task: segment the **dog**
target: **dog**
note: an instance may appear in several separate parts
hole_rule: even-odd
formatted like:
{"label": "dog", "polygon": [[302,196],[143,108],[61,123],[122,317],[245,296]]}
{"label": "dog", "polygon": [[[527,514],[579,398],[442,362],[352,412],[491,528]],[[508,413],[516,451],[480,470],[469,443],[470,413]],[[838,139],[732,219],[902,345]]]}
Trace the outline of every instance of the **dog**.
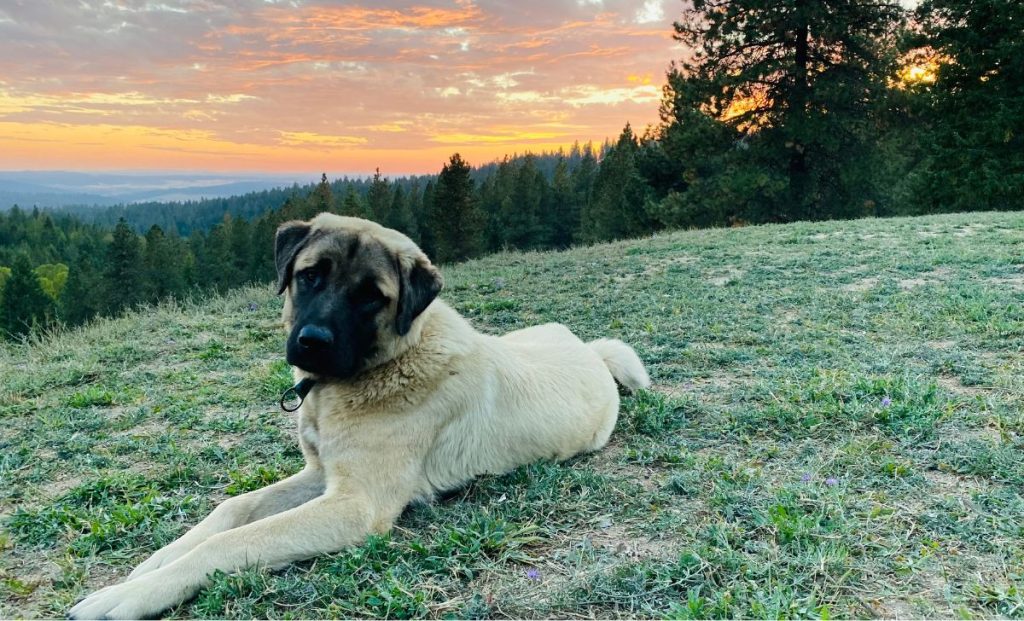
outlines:
{"label": "dog", "polygon": [[604,447],[616,423],[620,401],[616,381],[631,391],[650,386],[647,371],[634,350],[620,340],[600,339],[585,344],[562,324],[539,325],[496,337],[476,332],[463,317],[437,297],[443,286],[442,276],[416,244],[401,233],[366,220],[323,213],[309,221],[287,221],[276,230],[275,253],[279,294],[285,294],[283,320],[288,333],[286,355],[304,400],[298,410],[299,440],[306,464],[298,474],[267,487],[226,500],[194,528],[144,561],[123,582],[92,593],[70,611],[71,618],[148,618],[194,596],[216,571],[234,572],[256,564],[273,568],[359,544],[371,533],[386,533],[407,505],[459,487],[481,474],[505,472],[540,459],[562,460]]}

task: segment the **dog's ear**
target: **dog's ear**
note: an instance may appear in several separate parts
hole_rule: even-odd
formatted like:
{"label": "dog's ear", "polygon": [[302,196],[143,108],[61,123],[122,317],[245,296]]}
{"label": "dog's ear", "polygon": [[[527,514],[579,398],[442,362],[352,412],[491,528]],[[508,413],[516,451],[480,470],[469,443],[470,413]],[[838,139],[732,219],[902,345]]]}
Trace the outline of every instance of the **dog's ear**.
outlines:
{"label": "dog's ear", "polygon": [[308,223],[300,221],[288,221],[278,227],[275,238],[275,261],[277,272],[278,295],[282,294],[291,282],[294,262],[297,254],[304,247],[312,227]]}
{"label": "dog's ear", "polygon": [[403,336],[408,333],[414,320],[422,313],[437,296],[443,287],[443,280],[441,274],[430,262],[425,255],[414,258],[410,266],[400,259],[397,261],[400,274],[400,290],[396,313],[395,328],[398,335]]}

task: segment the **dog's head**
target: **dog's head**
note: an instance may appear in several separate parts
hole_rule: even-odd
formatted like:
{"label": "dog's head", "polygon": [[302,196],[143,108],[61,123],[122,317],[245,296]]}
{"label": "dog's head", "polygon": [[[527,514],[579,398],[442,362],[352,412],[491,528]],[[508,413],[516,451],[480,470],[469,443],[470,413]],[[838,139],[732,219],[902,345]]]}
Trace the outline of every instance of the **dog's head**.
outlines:
{"label": "dog's head", "polygon": [[415,327],[416,320],[436,297],[443,285],[441,275],[421,250],[405,235],[370,221],[324,213],[307,222],[292,221],[282,224],[276,232],[275,251],[279,293],[286,293],[284,319],[288,327],[287,362],[316,375],[345,379],[390,358],[400,349],[399,345]]}

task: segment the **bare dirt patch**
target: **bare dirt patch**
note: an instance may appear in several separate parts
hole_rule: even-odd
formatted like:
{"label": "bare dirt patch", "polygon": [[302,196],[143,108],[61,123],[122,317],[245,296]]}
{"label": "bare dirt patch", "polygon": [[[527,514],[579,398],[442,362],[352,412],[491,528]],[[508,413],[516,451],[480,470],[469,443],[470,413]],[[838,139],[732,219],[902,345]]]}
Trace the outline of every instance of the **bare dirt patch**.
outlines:
{"label": "bare dirt patch", "polygon": [[947,280],[950,274],[949,270],[945,268],[937,268],[927,272],[922,273],[915,277],[898,281],[898,286],[904,290],[909,290],[918,287],[928,285],[938,284]]}
{"label": "bare dirt patch", "polygon": [[958,227],[953,230],[953,235],[957,237],[964,237],[973,235],[979,232],[983,232],[989,229],[988,225],[972,223]]}
{"label": "bare dirt patch", "polygon": [[964,386],[957,378],[948,376],[938,376],[935,381],[939,386],[948,392],[959,395],[972,397],[987,394],[989,390],[984,387],[976,386]]}
{"label": "bare dirt patch", "polygon": [[950,619],[953,615],[944,595],[948,585],[947,578],[931,569],[916,575],[916,592],[909,594],[902,600],[891,599],[880,603],[885,612],[884,617],[896,619],[918,619],[924,616],[937,616]]}
{"label": "bare dirt patch", "polygon": [[790,308],[788,309],[781,309],[775,313],[775,315],[779,321],[779,324],[783,324],[790,325],[798,323],[802,316],[801,312],[797,309]]}
{"label": "bare dirt patch", "polygon": [[663,276],[665,271],[675,266],[679,266],[690,265],[698,262],[700,258],[690,255],[678,255],[666,256],[648,260],[644,266],[642,271],[638,272],[619,274],[615,276],[616,282],[629,282],[637,278],[653,278]]}
{"label": "bare dirt patch", "polygon": [[651,273],[660,268],[668,268],[679,265],[688,265],[699,262],[699,258],[691,255],[681,254],[672,256],[661,258],[653,262],[645,268],[645,273]]}
{"label": "bare dirt patch", "polygon": [[750,385],[751,378],[724,372],[716,372],[704,377],[695,377],[676,384],[656,384],[652,387],[654,391],[662,393],[674,398],[692,397],[702,401],[707,401],[711,395],[718,395],[731,393]]}
{"label": "bare dirt patch", "polygon": [[656,539],[632,533],[628,524],[611,524],[603,525],[599,524],[597,529],[588,533],[584,534],[584,538],[593,547],[621,557],[640,560],[645,559],[665,559],[673,557],[677,550],[677,545],[670,540]]}
{"label": "bare dirt patch", "polygon": [[852,283],[846,284],[841,287],[843,290],[855,292],[863,292],[869,290],[877,285],[880,280],[876,277],[867,277]]}
{"label": "bare dirt patch", "polygon": [[1003,437],[998,429],[988,426],[984,426],[960,431],[961,437],[966,440],[978,440],[989,444],[998,445],[1003,443]]}
{"label": "bare dirt patch", "polygon": [[625,448],[613,434],[612,438],[602,450],[593,454],[590,462],[596,469],[633,481],[649,492],[658,491],[662,486],[662,477],[654,467],[623,463]]}
{"label": "bare dirt patch", "polygon": [[983,481],[975,477],[968,477],[941,470],[928,470],[923,473],[924,478],[930,483],[936,493],[947,495],[963,496],[977,491],[983,489],[986,485]]}
{"label": "bare dirt patch", "polygon": [[160,419],[145,420],[123,432],[116,435],[115,437],[121,437],[125,436],[130,437],[156,438],[163,434],[168,432],[168,421]]}
{"label": "bare dirt patch", "polygon": [[706,279],[712,286],[724,286],[731,282],[738,280],[743,276],[745,271],[730,267],[723,270],[715,270],[704,274]]}
{"label": "bare dirt patch", "polygon": [[874,602],[871,608],[875,616],[883,618],[896,620],[913,619],[920,619],[922,615],[915,606],[908,602],[900,600],[882,600],[884,601]]}
{"label": "bare dirt patch", "polygon": [[40,487],[39,491],[43,499],[53,500],[61,496],[68,491],[80,485],[85,479],[85,477],[77,474],[69,474]]}
{"label": "bare dirt patch", "polygon": [[1007,288],[1014,291],[1024,291],[1024,274],[1006,277],[995,277],[985,279],[985,282],[999,287],[1000,288]]}
{"label": "bare dirt patch", "polygon": [[904,290],[907,290],[926,285],[932,282],[925,279],[917,278],[913,278],[909,279],[903,279],[898,282],[899,287]]}

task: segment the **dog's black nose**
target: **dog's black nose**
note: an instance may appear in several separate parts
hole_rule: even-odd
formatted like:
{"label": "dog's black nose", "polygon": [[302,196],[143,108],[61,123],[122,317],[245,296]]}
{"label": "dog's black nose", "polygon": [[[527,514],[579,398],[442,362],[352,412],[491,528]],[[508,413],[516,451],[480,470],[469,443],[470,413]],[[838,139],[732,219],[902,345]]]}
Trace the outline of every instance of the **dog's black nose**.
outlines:
{"label": "dog's black nose", "polygon": [[299,344],[308,348],[325,348],[329,346],[333,343],[333,336],[329,329],[320,326],[312,325],[306,325],[300,331],[298,337]]}

